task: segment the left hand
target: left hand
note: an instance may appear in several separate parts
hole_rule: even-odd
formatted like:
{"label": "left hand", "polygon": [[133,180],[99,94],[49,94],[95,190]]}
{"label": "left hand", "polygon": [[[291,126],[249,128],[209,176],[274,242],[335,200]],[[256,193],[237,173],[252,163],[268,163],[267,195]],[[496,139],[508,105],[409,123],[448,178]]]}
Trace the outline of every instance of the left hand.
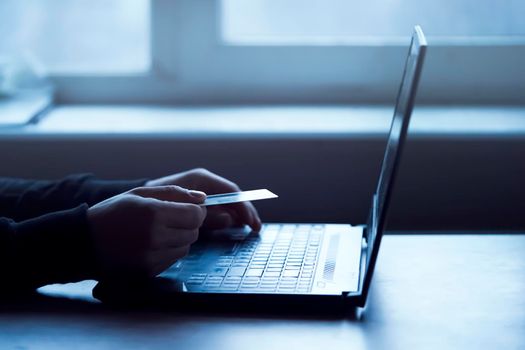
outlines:
{"label": "left hand", "polygon": [[[240,191],[240,188],[234,183],[205,169],[199,168],[153,180],[147,182],[145,186],[154,186],[177,185],[189,189],[198,190],[210,194],[216,194]],[[261,230],[261,221],[255,208],[249,201],[221,206],[212,206],[208,208],[208,212],[202,227],[205,229],[220,229],[233,226],[248,225],[255,231]]]}

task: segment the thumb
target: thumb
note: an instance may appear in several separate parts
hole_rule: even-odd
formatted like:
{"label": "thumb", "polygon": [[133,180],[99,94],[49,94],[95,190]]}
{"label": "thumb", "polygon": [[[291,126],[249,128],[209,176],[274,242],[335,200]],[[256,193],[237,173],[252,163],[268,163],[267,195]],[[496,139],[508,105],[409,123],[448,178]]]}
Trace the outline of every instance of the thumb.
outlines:
{"label": "thumb", "polygon": [[173,185],[168,185],[164,186],[144,187],[139,187],[131,190],[130,193],[143,197],[148,198],[153,198],[158,200],[199,204],[203,203],[206,198],[206,194],[204,192],[193,190],[189,190],[179,186]]}

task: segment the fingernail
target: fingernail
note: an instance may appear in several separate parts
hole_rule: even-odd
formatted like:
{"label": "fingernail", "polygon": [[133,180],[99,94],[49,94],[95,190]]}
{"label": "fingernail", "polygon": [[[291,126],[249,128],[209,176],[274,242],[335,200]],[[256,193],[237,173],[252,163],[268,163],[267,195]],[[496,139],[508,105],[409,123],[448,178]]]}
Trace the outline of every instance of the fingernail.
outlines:
{"label": "fingernail", "polygon": [[206,197],[206,193],[205,193],[201,191],[193,190],[189,190],[188,192],[191,196],[197,198],[201,198],[199,199]]}

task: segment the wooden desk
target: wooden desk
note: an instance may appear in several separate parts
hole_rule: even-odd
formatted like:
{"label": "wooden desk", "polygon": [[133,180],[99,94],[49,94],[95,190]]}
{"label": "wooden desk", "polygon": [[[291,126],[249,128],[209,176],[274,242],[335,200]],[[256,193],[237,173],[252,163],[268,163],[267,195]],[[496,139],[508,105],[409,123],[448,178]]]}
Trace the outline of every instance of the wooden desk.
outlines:
{"label": "wooden desk", "polygon": [[[260,317],[256,315],[231,316],[216,314],[211,315],[150,311],[114,311],[90,300],[84,301],[45,297],[30,306],[10,306],[2,308],[0,314],[0,349],[160,349],[316,349],[525,349],[525,235],[397,235],[385,237],[367,307],[358,319],[338,319],[323,317]],[[70,295],[88,295],[92,282],[47,288],[48,294],[57,291]]]}

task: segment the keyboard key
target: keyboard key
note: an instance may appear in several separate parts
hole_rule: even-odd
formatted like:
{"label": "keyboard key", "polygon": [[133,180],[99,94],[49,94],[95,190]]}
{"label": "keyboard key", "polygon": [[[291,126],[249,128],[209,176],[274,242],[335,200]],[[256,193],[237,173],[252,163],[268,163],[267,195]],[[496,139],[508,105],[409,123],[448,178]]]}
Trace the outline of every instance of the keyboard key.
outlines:
{"label": "keyboard key", "polygon": [[266,276],[261,279],[262,282],[272,282],[277,281],[280,279],[277,277]]}
{"label": "keyboard key", "polygon": [[271,248],[265,248],[263,249],[261,248],[256,250],[254,256],[262,257],[267,256],[271,253]]}
{"label": "keyboard key", "polygon": [[260,265],[264,266],[268,263],[267,262],[266,260],[252,260],[250,264],[251,265]]}
{"label": "keyboard key", "polygon": [[250,259],[238,259],[234,260],[232,264],[248,264],[250,261]]}
{"label": "keyboard key", "polygon": [[250,269],[246,272],[246,276],[257,277],[261,277],[264,271],[264,269]]}
{"label": "keyboard key", "polygon": [[207,282],[203,285],[207,288],[214,287],[219,287],[221,283],[210,282]]}
{"label": "keyboard key", "polygon": [[260,278],[258,277],[246,277],[245,276],[244,281],[257,282],[261,281],[260,280]]}
{"label": "keyboard key", "polygon": [[285,260],[286,262],[286,258],[284,257],[280,258],[272,257],[271,259],[270,257],[269,263],[282,263],[280,264],[284,263]]}
{"label": "keyboard key", "polygon": [[231,267],[228,272],[227,275],[230,276],[242,276],[245,274],[246,268],[244,267]]}
{"label": "keyboard key", "polygon": [[286,267],[285,265],[285,270],[291,270],[298,271],[300,270],[300,266],[291,266],[287,265]]}
{"label": "keyboard key", "polygon": [[278,287],[278,285],[276,284],[274,285],[260,285],[259,287],[260,289],[264,289],[268,291],[269,290],[273,291],[277,289]]}
{"label": "keyboard key", "polygon": [[224,281],[224,283],[233,284],[239,284],[241,281],[241,277],[229,277],[227,276]]}
{"label": "keyboard key", "polygon": [[286,270],[283,272],[283,276],[288,277],[298,277],[299,275],[299,270]]}
{"label": "keyboard key", "polygon": [[246,268],[248,265],[248,263],[234,263],[230,266],[235,267],[241,267]]}
{"label": "keyboard key", "polygon": [[302,254],[289,254],[288,257],[293,259],[294,258],[298,259],[302,259],[304,255]]}
{"label": "keyboard key", "polygon": [[278,277],[282,274],[281,273],[280,271],[274,271],[276,272],[270,271],[268,271],[264,273],[264,276],[267,277]]}
{"label": "keyboard key", "polygon": [[258,288],[256,287],[260,284],[258,282],[252,283],[254,282],[247,283],[243,281],[243,282],[240,287],[241,288]]}
{"label": "keyboard key", "polygon": [[281,250],[275,249],[274,250],[271,255],[272,258],[286,258],[286,257],[288,253],[288,249]]}
{"label": "keyboard key", "polygon": [[266,265],[264,264],[254,263],[256,264],[251,264],[249,267],[249,269],[264,269]]}
{"label": "keyboard key", "polygon": [[282,268],[281,267],[277,268],[273,268],[272,266],[272,268],[268,267],[266,270],[266,272],[281,272]]}
{"label": "keyboard key", "polygon": [[266,272],[263,277],[261,279],[261,283],[275,283],[279,282],[280,278],[280,276],[268,276]]}
{"label": "keyboard key", "polygon": [[279,287],[294,287],[295,289],[296,283],[288,282],[284,283],[286,282],[281,282],[279,285]]}
{"label": "keyboard key", "polygon": [[283,291],[294,291],[296,287],[293,285],[279,285],[278,290]]}
{"label": "keyboard key", "polygon": [[223,278],[224,277],[217,277],[212,276],[208,277],[207,281],[213,281],[218,282],[216,281],[222,282]]}
{"label": "keyboard key", "polygon": [[226,277],[224,280],[223,284],[237,284],[241,283],[242,279],[239,277],[232,278]]}
{"label": "keyboard key", "polygon": [[289,276],[284,276],[279,280],[284,281],[298,281],[299,279],[297,277]]}
{"label": "keyboard key", "polygon": [[283,256],[273,255],[270,257],[270,261],[285,261],[286,259],[286,254],[283,254]]}
{"label": "keyboard key", "polygon": [[267,282],[261,282],[260,285],[263,286],[270,286],[277,287],[278,283],[278,281],[274,281],[270,282],[266,281]]}
{"label": "keyboard key", "polygon": [[239,285],[227,285],[223,284],[220,289],[220,290],[229,291],[236,291],[239,287]]}

